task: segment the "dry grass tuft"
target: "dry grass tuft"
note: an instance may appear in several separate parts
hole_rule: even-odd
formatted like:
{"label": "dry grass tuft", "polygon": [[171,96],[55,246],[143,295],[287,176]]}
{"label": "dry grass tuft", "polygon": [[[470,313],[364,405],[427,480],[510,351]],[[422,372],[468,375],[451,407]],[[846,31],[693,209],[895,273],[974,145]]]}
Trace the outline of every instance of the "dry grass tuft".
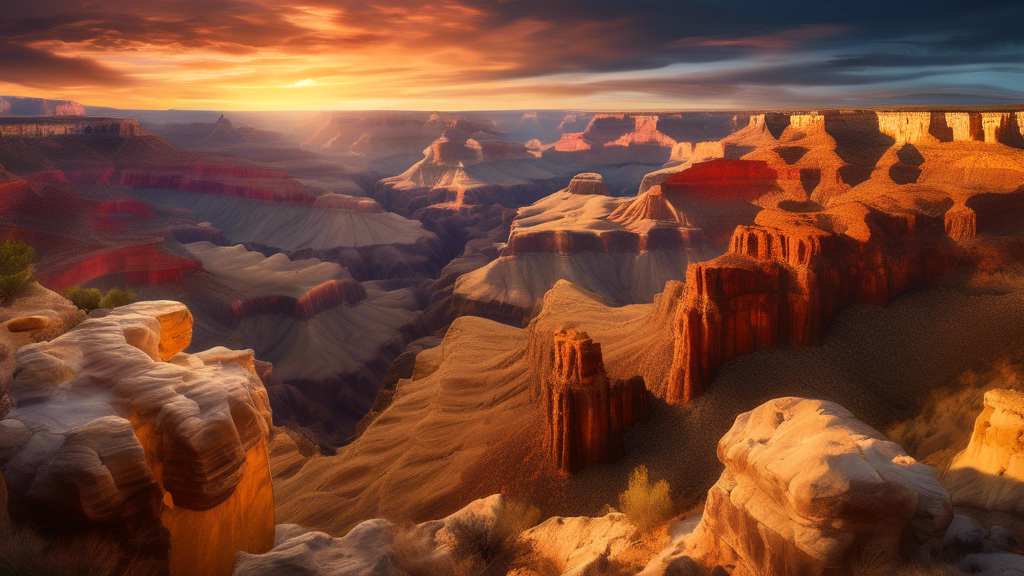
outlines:
{"label": "dry grass tuft", "polygon": [[166,568],[156,558],[142,554],[129,555],[119,541],[110,536],[94,533],[67,540],[50,540],[31,528],[12,525],[5,520],[0,522],[0,576],[148,576],[166,573]]}

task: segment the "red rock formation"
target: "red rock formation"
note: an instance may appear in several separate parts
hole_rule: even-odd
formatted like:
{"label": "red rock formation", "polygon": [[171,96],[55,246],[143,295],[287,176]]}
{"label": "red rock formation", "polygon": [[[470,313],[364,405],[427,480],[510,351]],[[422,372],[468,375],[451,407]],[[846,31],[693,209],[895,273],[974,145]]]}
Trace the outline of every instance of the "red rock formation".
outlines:
{"label": "red rock formation", "polygon": [[908,288],[927,284],[948,270],[954,258],[942,217],[912,212],[886,212],[854,202],[822,213],[798,214],[769,209],[758,214],[756,225],[736,228],[729,254],[711,261],[689,266],[685,295],[676,317],[676,345],[666,400],[672,403],[686,403],[700,395],[712,381],[719,366],[737,356],[779,345],[810,345],[818,342],[826,327],[841,307],[850,304],[884,304]]}
{"label": "red rock formation", "polygon": [[285,314],[301,320],[308,320],[320,313],[345,304],[354,305],[366,298],[367,294],[362,285],[353,278],[338,280],[331,280],[315,287],[299,298],[276,295],[261,296],[234,302],[232,306],[232,313],[236,324],[247,318],[265,314]]}
{"label": "red rock formation", "polygon": [[316,198],[304,190],[301,185],[286,172],[227,165],[196,164],[184,166],[164,166],[145,169],[126,169],[121,171],[118,181],[120,186],[131,188],[161,189],[230,196],[248,199],[303,204],[312,204]]}
{"label": "red rock formation", "polygon": [[688,169],[674,174],[661,183],[663,193],[670,196],[679,194],[702,201],[739,201],[752,202],[774,189],[778,180],[800,180],[800,168],[784,166],[770,166],[766,161],[746,160],[736,160],[721,158],[695,164]]}
{"label": "red rock formation", "polygon": [[64,263],[56,267],[39,270],[36,274],[36,278],[39,283],[55,291],[96,278],[112,274],[124,274],[129,284],[155,284],[180,281],[185,274],[199,269],[202,265],[198,261],[174,255],[163,250],[158,242],[121,248],[93,255],[77,261]]}
{"label": "red rock formation", "polygon": [[646,390],[641,376],[625,381],[609,381],[602,360],[600,344],[594,342],[583,332],[568,328],[553,335],[543,373],[535,385],[534,394],[541,400],[546,416],[545,444],[548,452],[558,469],[570,473],[577,472],[588,464],[613,462],[622,456],[622,430],[648,418],[648,403]]}
{"label": "red rock formation", "polygon": [[965,201],[964,205],[955,207],[946,213],[945,224],[947,233],[952,239],[960,240],[974,237],[979,234],[1013,234],[1024,216],[1024,185],[1013,192],[1002,194],[995,193],[979,194],[971,197]]}
{"label": "red rock formation", "polygon": [[141,201],[130,199],[104,201],[97,207],[93,221],[93,227],[98,230],[120,230],[132,223],[151,219],[154,215],[149,205]]}

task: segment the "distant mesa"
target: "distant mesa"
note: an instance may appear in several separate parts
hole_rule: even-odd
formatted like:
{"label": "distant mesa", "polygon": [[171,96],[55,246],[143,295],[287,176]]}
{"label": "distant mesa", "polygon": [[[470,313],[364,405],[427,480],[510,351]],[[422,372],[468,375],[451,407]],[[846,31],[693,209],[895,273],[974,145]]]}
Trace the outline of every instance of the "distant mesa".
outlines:
{"label": "distant mesa", "polygon": [[566,190],[568,194],[602,195],[611,196],[602,176],[596,173],[580,173],[573,177]]}
{"label": "distant mesa", "polygon": [[81,104],[67,100],[57,100],[11,96],[0,96],[0,117],[31,116],[35,117],[58,116],[85,116],[85,110]]}

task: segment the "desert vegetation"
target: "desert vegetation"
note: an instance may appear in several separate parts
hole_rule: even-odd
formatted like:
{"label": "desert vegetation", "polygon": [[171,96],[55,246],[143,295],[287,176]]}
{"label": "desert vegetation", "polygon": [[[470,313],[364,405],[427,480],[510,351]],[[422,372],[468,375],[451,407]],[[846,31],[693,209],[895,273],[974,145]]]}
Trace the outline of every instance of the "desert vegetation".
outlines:
{"label": "desert vegetation", "polygon": [[7,302],[20,293],[34,282],[32,263],[35,256],[35,251],[32,247],[21,241],[10,239],[0,244],[0,302]]}
{"label": "desert vegetation", "polygon": [[136,301],[136,294],[131,288],[115,288],[110,290],[105,294],[95,288],[85,288],[75,285],[61,291],[61,295],[80,309],[89,312],[98,309],[110,309],[130,304]]}
{"label": "desert vegetation", "polygon": [[630,475],[628,489],[619,495],[619,501],[620,509],[641,533],[650,533],[657,527],[666,522],[674,516],[674,506],[669,494],[670,487],[667,481],[661,480],[651,483],[648,470],[645,465],[640,465]]}

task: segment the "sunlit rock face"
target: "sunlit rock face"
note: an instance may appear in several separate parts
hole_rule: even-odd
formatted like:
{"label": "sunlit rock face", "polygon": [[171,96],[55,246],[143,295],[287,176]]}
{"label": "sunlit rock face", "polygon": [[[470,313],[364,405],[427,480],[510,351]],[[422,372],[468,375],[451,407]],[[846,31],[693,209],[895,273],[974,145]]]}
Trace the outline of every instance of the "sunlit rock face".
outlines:
{"label": "sunlit rock face", "polygon": [[533,393],[545,412],[546,423],[545,444],[550,458],[559,470],[570,473],[576,472],[589,464],[613,462],[622,456],[622,433],[628,427],[648,419],[648,396],[642,377],[613,381],[609,380],[603,362],[600,343],[596,343],[584,332],[572,329],[555,332],[546,343],[547,335],[533,334],[534,340],[541,339],[546,342],[531,342],[540,347],[533,365],[539,374]]}
{"label": "sunlit rock face", "polygon": [[951,492],[955,504],[988,511],[1004,512],[1017,515],[1024,514],[1024,464],[1021,459],[1022,447],[1019,440],[1024,429],[1024,393],[1010,389],[999,389],[986,392],[984,398],[984,409],[978,417],[968,447],[955,457],[944,479],[944,483]]}
{"label": "sunlit rock face", "polygon": [[264,386],[256,374],[251,351],[236,352],[221,347],[194,354],[182,353],[191,340],[192,317],[185,305],[168,301],[149,301],[115,309],[103,318],[90,318],[54,340],[21,347],[16,354],[17,369],[10,393],[13,409],[0,424],[0,465],[10,493],[10,509],[15,517],[36,522],[57,518],[83,526],[124,525],[155,536],[166,548],[169,574],[231,574],[236,549],[262,553],[273,545],[274,515],[267,447],[271,414]]}
{"label": "sunlit rock face", "polygon": [[703,518],[685,546],[685,553],[705,567],[725,566],[733,576],[845,575],[871,559],[882,562],[916,552],[922,545],[942,537],[953,518],[952,503],[931,468],[915,461],[901,448],[836,404],[818,400],[780,397],[738,417],[730,430],[718,443],[718,455],[726,470],[709,492]]}

